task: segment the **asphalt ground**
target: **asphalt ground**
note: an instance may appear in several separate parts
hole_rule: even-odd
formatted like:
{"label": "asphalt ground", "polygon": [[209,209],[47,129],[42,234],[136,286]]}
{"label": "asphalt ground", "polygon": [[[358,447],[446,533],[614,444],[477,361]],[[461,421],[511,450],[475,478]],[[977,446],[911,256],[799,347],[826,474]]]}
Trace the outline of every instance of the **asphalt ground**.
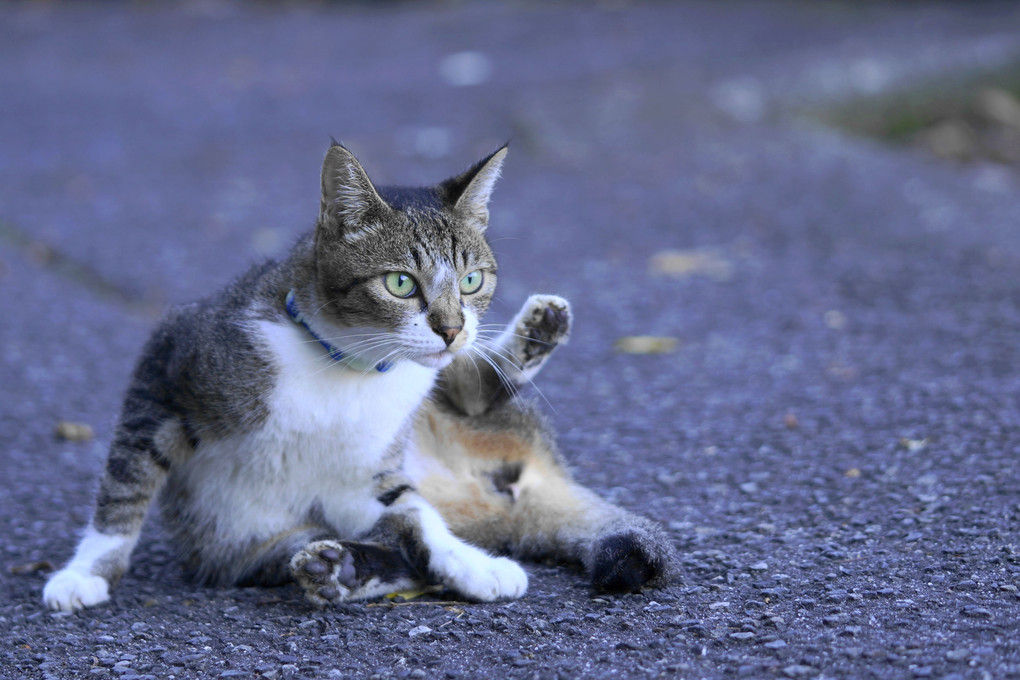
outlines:
{"label": "asphalt ground", "polygon": [[[814,123],[817,108],[950,80],[1020,55],[1020,12],[1013,3],[753,2],[538,4],[5,4],[0,7],[0,503],[0,678],[371,677],[1020,678],[1020,377],[1020,207],[1016,171],[990,164],[956,165]],[[209,589],[184,582],[157,521],[150,522],[112,603],[74,615],[46,612],[40,598],[48,567],[68,559],[85,522],[128,372],[161,307],[215,290],[259,258],[280,254],[316,218],[319,165],[331,134],[351,146],[380,183],[429,183],[450,175],[510,138],[512,152],[494,199],[490,234],[500,258],[500,295],[488,320],[508,319],[530,292],[558,293],[572,300],[577,318],[571,343],[550,361],[532,394],[547,409],[579,478],[616,502],[663,522],[681,552],[681,577],[669,587],[620,597],[596,596],[575,568],[529,563],[530,593],[517,602],[478,605],[431,598],[314,610],[293,589]],[[660,355],[620,352],[617,341],[636,334],[662,337]],[[59,421],[88,424],[93,438],[70,442],[53,434]]]}

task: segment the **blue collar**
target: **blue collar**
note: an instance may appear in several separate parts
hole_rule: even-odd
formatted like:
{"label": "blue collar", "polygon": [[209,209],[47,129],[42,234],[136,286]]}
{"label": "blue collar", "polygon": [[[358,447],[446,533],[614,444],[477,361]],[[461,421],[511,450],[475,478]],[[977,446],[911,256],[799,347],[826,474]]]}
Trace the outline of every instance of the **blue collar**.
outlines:
{"label": "blue collar", "polygon": [[[306,330],[318,343],[324,347],[331,358],[338,363],[342,363],[349,368],[362,371],[372,368],[372,364],[361,362],[356,357],[346,358],[342,351],[318,335],[310,326],[307,320],[299,310],[296,301],[293,288],[286,296],[286,311],[291,319]],[[374,369],[378,372],[385,372],[391,369],[393,365],[391,362],[382,361],[374,365]]]}

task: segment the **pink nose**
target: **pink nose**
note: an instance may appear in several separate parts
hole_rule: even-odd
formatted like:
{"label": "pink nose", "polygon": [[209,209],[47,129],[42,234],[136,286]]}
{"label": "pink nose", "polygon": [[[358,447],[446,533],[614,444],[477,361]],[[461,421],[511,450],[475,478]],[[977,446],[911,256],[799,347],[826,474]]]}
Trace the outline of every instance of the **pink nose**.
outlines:
{"label": "pink nose", "polygon": [[449,347],[459,333],[464,328],[461,326],[440,326],[442,327],[432,329],[441,337],[442,337],[447,347]]}

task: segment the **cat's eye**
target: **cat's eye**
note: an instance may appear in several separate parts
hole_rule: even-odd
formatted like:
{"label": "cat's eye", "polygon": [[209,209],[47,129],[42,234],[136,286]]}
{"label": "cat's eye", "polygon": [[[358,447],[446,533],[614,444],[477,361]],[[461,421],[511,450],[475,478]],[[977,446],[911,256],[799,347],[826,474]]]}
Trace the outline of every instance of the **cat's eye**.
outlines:
{"label": "cat's eye", "polygon": [[480,270],[476,270],[469,273],[462,278],[459,285],[461,293],[468,295],[475,293],[480,289],[483,283],[483,274]]}
{"label": "cat's eye", "polygon": [[418,288],[416,281],[407,272],[390,272],[384,276],[384,284],[388,292],[397,297],[402,298],[409,298],[417,292]]}

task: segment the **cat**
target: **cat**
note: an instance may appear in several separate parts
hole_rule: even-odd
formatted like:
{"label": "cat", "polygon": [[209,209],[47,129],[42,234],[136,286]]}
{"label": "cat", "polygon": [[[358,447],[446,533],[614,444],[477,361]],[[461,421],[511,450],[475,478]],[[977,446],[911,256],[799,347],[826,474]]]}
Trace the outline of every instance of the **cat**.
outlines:
{"label": "cat", "polygon": [[660,525],[610,504],[574,481],[542,416],[517,393],[538,372],[554,348],[568,340],[572,319],[568,301],[552,295],[533,295],[505,330],[489,333],[479,323],[492,298],[497,278],[496,260],[485,238],[489,200],[507,153],[505,145],[461,174],[428,188],[376,188],[353,153],[334,140],[322,164],[320,213],[314,230],[297,241],[286,259],[257,265],[220,293],[170,312],[150,337],[132,375],[99,488],[93,517],[69,563],[48,580],[42,598],[51,609],[72,611],[106,602],[126,569],[150,503],[158,496],[164,522],[190,574],[207,584],[272,585],[296,581],[309,601],[318,605],[371,598],[436,583],[473,602],[520,598],[528,588],[527,574],[511,556],[581,562],[598,591],[627,591],[666,582],[675,572],[675,551]]}

